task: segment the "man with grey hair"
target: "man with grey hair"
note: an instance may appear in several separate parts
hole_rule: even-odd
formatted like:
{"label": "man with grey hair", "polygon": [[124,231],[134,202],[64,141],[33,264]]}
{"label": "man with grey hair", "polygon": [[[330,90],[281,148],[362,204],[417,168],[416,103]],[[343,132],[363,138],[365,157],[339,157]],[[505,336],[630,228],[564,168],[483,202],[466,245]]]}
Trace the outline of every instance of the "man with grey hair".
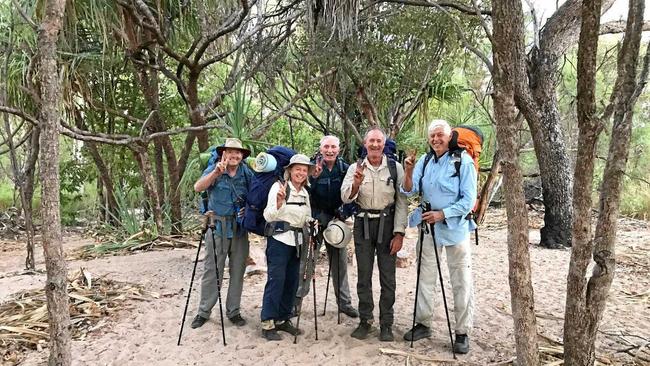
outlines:
{"label": "man with grey hair", "polygon": [[[428,129],[428,142],[432,151],[415,162],[415,156],[410,156],[404,161],[405,169],[405,178],[401,188],[402,192],[409,196],[420,193],[421,203],[429,202],[431,211],[422,212],[421,225],[433,224],[433,233],[425,236],[423,242],[418,244],[417,253],[421,251],[420,276],[419,289],[416,301],[415,327],[404,334],[404,339],[409,341],[431,337],[434,291],[438,277],[435,249],[441,255],[443,248],[447,256],[447,262],[454,298],[455,331],[454,352],[466,355],[469,350],[469,333],[472,329],[474,310],[474,300],[471,265],[471,250],[469,232],[476,228],[475,223],[468,216],[474,205],[477,195],[477,173],[472,159],[464,150],[460,156],[451,153],[449,145],[452,133],[450,125],[445,120],[433,120]],[[458,172],[456,166],[460,159]],[[434,236],[437,247],[434,248]]]}
{"label": "man with grey hair", "polygon": [[375,256],[377,259],[381,289],[379,304],[380,341],[394,341],[392,327],[394,319],[393,307],[395,300],[396,278],[396,253],[401,249],[407,220],[407,199],[398,189],[405,175],[402,166],[397,162],[387,157],[383,152],[387,137],[380,128],[373,127],[365,134],[364,145],[367,151],[366,158],[350,166],[345,177],[341,190],[341,197],[344,203],[357,202],[359,209],[354,225],[354,239],[358,273],[357,292],[359,300],[360,323],[350,336],[359,339],[365,339],[369,334],[373,320],[374,303],[372,289],[372,278]]}
{"label": "man with grey hair", "polygon": [[[326,135],[320,141],[319,153],[314,161],[315,165],[314,173],[310,176],[312,216],[325,228],[333,218],[338,217],[337,213],[342,204],[340,193],[343,180],[349,165],[339,157],[340,147],[340,141],[336,136]],[[326,243],[327,256],[330,262],[330,271],[332,275],[334,292],[337,299],[338,311],[354,318],[358,317],[358,311],[352,306],[347,273],[347,250],[336,248]]]}

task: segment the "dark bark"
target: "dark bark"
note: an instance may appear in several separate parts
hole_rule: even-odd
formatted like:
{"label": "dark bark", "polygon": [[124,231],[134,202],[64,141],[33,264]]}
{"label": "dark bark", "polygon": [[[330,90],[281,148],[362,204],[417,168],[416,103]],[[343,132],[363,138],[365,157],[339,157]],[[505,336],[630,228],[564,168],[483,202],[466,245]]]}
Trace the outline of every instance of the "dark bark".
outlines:
{"label": "dark bark", "polygon": [[[517,89],[516,99],[518,108],[524,113],[532,135],[541,178],[545,211],[544,226],[541,230],[541,246],[553,248],[571,245],[572,200],[572,172],[570,160],[562,128],[557,98],[556,89],[560,75],[560,67],[559,62],[570,47],[576,44],[580,28],[580,12],[581,0],[567,0],[549,19],[540,32],[540,45],[530,52],[528,62],[528,71],[529,85]],[[607,9],[613,4],[614,0],[603,0],[603,9]]]}
{"label": "dark bark", "polygon": [[100,154],[96,143],[92,142],[85,142],[85,145],[95,164],[99,173],[99,179],[102,183],[102,187],[106,190],[105,199],[105,211],[106,213],[105,218],[107,222],[114,226],[118,225],[119,212],[114,190],[114,184],[109,170]]}
{"label": "dark bark", "polygon": [[45,289],[46,293],[50,336],[48,365],[71,365],[70,336],[70,318],[67,288],[67,268],[62,243],[59,196],[60,192],[59,153],[59,122],[61,115],[59,110],[61,91],[57,58],[57,40],[62,24],[66,0],[49,0],[45,4],[43,21],[38,31],[39,86],[41,105],[39,119],[42,125],[40,161],[42,195],[41,199],[42,227],[42,237],[47,274]]}
{"label": "dark bark", "polygon": [[149,207],[154,220],[158,235],[162,235],[164,232],[161,204],[155,186],[155,182],[153,172],[146,148],[146,147],[139,145],[131,145],[129,147],[132,151],[139,167],[143,182],[143,188],[145,196],[148,198]]}
{"label": "dark bark", "polygon": [[539,365],[539,358],[533,287],[532,288],[530,258],[528,246],[528,216],[523,188],[523,179],[519,161],[519,142],[517,116],[518,112],[515,103],[515,90],[518,86],[516,82],[525,77],[524,46],[524,30],[521,0],[495,0],[492,5],[493,15],[494,42],[493,47],[494,109],[497,128],[497,139],[501,155],[504,178],[504,186],[508,224],[508,238],[509,278],[512,311],[514,323],[517,363],[521,365]]}
{"label": "dark bark", "polygon": [[[630,0],[626,32],[618,57],[617,77],[611,98],[612,104],[606,110],[604,118],[608,119],[612,110],[614,118],[608,156],[600,192],[599,214],[595,234],[591,231],[592,185],[597,137],[602,130],[603,122],[595,114],[595,95],[596,50],[599,19],[598,0],[583,6],[583,28],[579,50],[578,83],[578,114],[580,130],[580,142],[578,153],[580,168],[575,175],[574,209],[576,214],[573,224],[573,246],[568,277],[564,330],[565,353],[564,360],[567,365],[593,365],[595,361],[595,343],[599,325],[604,312],[608,295],[615,272],[615,240],[622,182],[629,151],[634,103],[645,84],[650,56],[646,55],[642,76],[637,84],[636,73],[643,26],[644,0]],[[592,258],[595,264],[591,274],[586,273]]]}

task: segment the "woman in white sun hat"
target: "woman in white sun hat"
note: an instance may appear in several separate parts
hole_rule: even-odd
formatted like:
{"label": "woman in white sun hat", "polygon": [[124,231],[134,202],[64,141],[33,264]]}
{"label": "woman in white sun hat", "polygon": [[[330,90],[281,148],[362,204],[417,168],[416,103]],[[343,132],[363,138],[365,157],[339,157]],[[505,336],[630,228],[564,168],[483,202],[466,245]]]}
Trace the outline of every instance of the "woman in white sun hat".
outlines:
{"label": "woman in white sun hat", "polygon": [[277,331],[284,331],[295,336],[299,331],[290,321],[298,287],[300,260],[298,253],[309,241],[306,228],[307,224],[312,220],[309,194],[306,187],[309,183],[308,178],[314,168],[308,157],[302,154],[296,154],[290,160],[289,164],[285,167],[284,180],[274,183],[269,192],[267,205],[264,211],[264,217],[268,224],[266,228],[267,244],[266,252],[268,275],[263,297],[263,303],[261,315],[263,337],[270,341],[282,340]]}

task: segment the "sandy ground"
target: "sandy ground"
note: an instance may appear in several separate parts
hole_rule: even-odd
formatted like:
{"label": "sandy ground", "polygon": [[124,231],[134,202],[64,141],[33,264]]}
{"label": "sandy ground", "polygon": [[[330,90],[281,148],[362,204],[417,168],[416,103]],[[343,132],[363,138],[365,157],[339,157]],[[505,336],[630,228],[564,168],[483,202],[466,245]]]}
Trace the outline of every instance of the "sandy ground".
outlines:
{"label": "sandy ground", "polygon": [[[381,354],[381,348],[403,351],[440,359],[451,359],[444,312],[441,302],[437,300],[437,317],[432,338],[416,342],[413,350],[401,337],[411,326],[416,268],[415,262],[397,270],[397,299],[395,305],[395,342],[383,343],[377,339],[378,330],[365,342],[349,337],[358,321],[341,315],[341,325],[337,324],[336,305],[331,290],[326,314],[322,317],[327,273],[327,262],[323,260],[317,269],[318,340],[315,340],[312,294],[304,301],[301,327],[305,332],[294,346],[293,337],[285,336],[281,342],[268,342],[262,339],[259,318],[266,273],[246,276],[241,315],[249,321],[245,327],[238,328],[226,321],[225,327],[227,346],[223,347],[217,305],[209,322],[197,331],[188,326],[196,311],[199,293],[193,290],[182,346],[176,344],[195,253],[191,248],[101,258],[89,261],[69,262],[69,270],[84,267],[95,275],[105,275],[112,279],[140,284],[163,295],[159,299],[143,302],[130,301],[116,318],[108,319],[84,340],[72,342],[74,365],[404,365],[407,359],[403,356]],[[620,260],[598,340],[598,354],[618,364],[636,365],[649,364],[650,354],[647,348],[650,335],[649,271],[650,227],[646,222],[620,220],[617,252]],[[471,337],[471,352],[458,358],[464,364],[483,365],[511,360],[514,355],[514,334],[510,308],[505,220],[503,210],[490,211],[488,222],[481,228],[480,245],[472,247],[476,302],[475,326]],[[565,298],[566,278],[570,255],[570,250],[546,250],[531,244],[531,259],[540,337],[561,340]],[[21,247],[0,251],[0,302],[19,291],[43,286],[44,274],[21,275],[23,260]],[[48,353],[33,351],[28,354],[22,365],[39,365],[45,362]],[[413,257],[417,233],[409,232],[403,249]],[[256,243],[251,250],[256,263],[264,265],[263,243]],[[353,300],[356,304],[356,267],[353,260],[349,271]],[[89,242],[76,236],[65,239],[67,251]],[[374,290],[377,305],[379,292],[377,273],[375,268]],[[538,231],[532,229],[531,242],[539,242]],[[200,262],[194,289],[198,285],[202,266]],[[39,247],[37,259],[43,269],[41,251]],[[412,365],[426,363],[411,358]],[[374,316],[378,319],[378,306]]]}

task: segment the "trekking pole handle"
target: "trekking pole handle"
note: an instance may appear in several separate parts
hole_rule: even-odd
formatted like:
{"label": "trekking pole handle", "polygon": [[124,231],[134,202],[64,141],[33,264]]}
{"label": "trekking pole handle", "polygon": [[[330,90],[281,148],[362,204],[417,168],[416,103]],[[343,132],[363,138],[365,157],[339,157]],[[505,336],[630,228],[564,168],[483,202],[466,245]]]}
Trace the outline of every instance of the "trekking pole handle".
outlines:
{"label": "trekking pole handle", "polygon": [[206,224],[208,227],[213,228],[215,227],[216,215],[213,210],[208,210],[204,215],[206,218]]}

